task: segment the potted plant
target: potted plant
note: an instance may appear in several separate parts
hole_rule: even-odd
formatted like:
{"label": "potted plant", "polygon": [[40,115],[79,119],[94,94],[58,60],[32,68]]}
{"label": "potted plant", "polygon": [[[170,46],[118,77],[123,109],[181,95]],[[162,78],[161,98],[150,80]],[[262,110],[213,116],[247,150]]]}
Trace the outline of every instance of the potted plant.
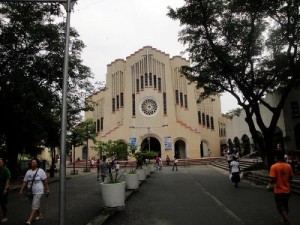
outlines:
{"label": "potted plant", "polygon": [[126,189],[131,189],[135,190],[138,189],[139,185],[139,175],[136,171],[136,169],[131,169],[130,171],[124,174],[125,183],[126,187]]}
{"label": "potted plant", "polygon": [[[108,177],[110,178],[106,181],[101,183],[101,188],[103,203],[105,207],[120,207],[125,205],[125,181],[121,178],[123,178],[123,173],[119,174],[119,169],[116,168],[115,173],[116,174]],[[107,142],[99,142],[98,144],[99,154],[101,157],[103,153],[112,158],[113,158],[117,157],[120,153],[124,151],[124,144],[119,141],[109,141]],[[103,156],[103,157],[104,162],[107,158]]]}

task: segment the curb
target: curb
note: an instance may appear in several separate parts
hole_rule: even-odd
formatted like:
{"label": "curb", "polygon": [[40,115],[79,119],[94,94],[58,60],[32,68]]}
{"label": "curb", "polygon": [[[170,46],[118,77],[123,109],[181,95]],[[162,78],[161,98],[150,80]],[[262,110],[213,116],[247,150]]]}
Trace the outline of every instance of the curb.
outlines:
{"label": "curb", "polygon": [[[138,190],[126,190],[125,195],[125,205],[121,207],[111,208],[106,208],[104,207],[99,215],[95,217],[89,222],[85,225],[99,225],[103,224],[116,213],[116,212],[125,210],[126,204],[132,195],[140,189],[136,189]],[[142,180],[144,181],[141,181],[139,186],[141,186],[144,182],[146,180]]]}

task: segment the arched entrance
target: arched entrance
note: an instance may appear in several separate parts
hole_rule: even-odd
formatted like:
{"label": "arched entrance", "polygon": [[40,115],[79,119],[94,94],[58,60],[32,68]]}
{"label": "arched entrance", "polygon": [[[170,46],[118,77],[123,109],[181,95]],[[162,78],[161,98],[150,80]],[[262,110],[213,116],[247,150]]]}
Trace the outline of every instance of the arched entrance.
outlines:
{"label": "arched entrance", "polygon": [[87,146],[84,146],[82,149],[82,160],[86,160],[87,158],[88,151]]}
{"label": "arched entrance", "polygon": [[153,137],[146,137],[148,138],[144,138],[141,144],[141,151],[144,152],[150,151],[157,152],[159,156],[160,154],[161,156],[161,145],[158,139],[157,139]]}
{"label": "arched entrance", "polygon": [[179,140],[175,142],[175,157],[181,159],[187,158],[186,157],[186,145],[184,141],[180,140]]}
{"label": "arched entrance", "polygon": [[205,156],[208,156],[208,148],[209,150],[208,142],[204,140],[202,140],[200,146],[200,156],[201,158]]}

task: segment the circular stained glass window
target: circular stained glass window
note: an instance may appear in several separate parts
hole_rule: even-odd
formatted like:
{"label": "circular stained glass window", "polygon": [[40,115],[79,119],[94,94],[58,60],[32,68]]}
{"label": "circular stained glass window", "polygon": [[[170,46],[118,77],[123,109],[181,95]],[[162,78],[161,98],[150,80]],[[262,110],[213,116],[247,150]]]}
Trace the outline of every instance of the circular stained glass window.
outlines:
{"label": "circular stained glass window", "polygon": [[155,100],[153,99],[147,99],[143,101],[141,105],[141,110],[145,115],[150,116],[156,113],[158,109],[158,106]]}

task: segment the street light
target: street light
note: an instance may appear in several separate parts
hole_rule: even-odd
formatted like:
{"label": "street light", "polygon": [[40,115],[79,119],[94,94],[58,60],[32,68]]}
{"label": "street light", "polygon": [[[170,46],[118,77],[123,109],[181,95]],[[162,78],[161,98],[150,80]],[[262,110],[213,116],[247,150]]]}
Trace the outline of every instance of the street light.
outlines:
{"label": "street light", "polygon": [[148,150],[150,153],[150,142],[151,138],[149,137],[147,137],[148,145]]}

